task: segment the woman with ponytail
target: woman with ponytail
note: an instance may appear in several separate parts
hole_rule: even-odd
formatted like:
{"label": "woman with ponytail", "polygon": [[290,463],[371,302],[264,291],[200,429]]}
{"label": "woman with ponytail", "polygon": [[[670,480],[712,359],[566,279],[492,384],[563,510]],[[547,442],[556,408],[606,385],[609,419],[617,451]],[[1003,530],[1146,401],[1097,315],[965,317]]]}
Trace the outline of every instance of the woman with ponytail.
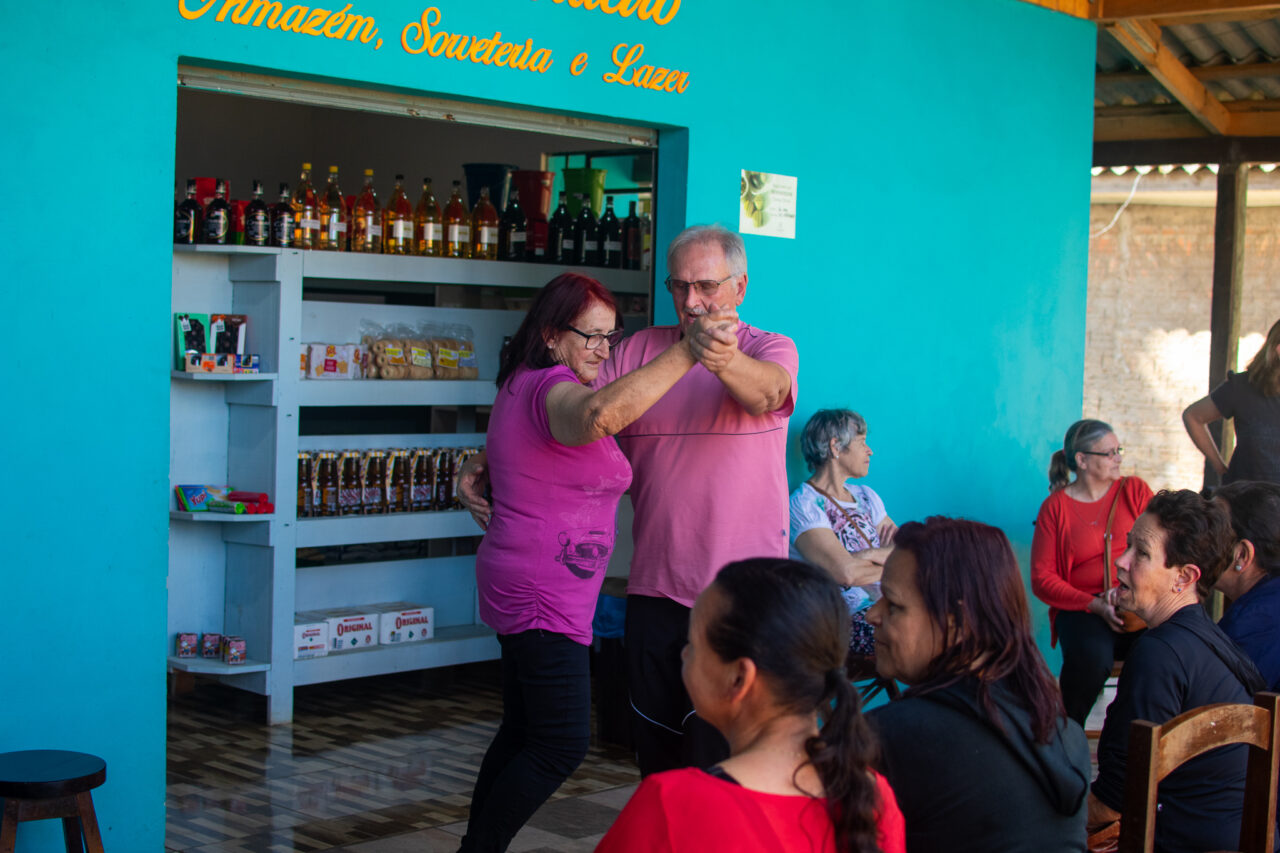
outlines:
{"label": "woman with ponytail", "polygon": [[880,599],[866,615],[876,630],[876,663],[879,674],[910,686],[901,699],[871,711],[867,716],[880,737],[881,766],[896,795],[907,827],[906,846],[909,853],[988,853],[1061,853],[1085,850],[1085,820],[1090,771],[1089,748],[1081,727],[1066,717],[1059,691],[1031,635],[1028,605],[1019,568],[1005,535],[997,528],[971,521],[938,517],[902,525],[884,569]]}
{"label": "woman with ponytail", "polygon": [[682,673],[697,714],[722,732],[730,743],[731,757],[712,768],[672,770],[646,778],[597,848],[597,853],[668,851],[863,853],[903,853],[904,826],[891,788],[871,767],[874,741],[861,714],[858,695],[844,676],[849,627],[847,608],[838,586],[820,569],[794,561],[760,558],[728,564],[694,603]]}
{"label": "woman with ponytail", "polygon": [[1060,450],[1054,452],[1049,469],[1050,495],[1042,504],[1036,521],[1031,554],[1031,583],[1034,594],[1049,607],[1052,643],[1061,642],[1062,666],[1059,680],[1067,715],[1083,726],[1117,659],[1123,659],[1139,623],[1130,622],[1109,603],[1105,593],[1117,583],[1113,560],[1124,552],[1127,535],[1153,493],[1141,477],[1120,475],[1123,447],[1109,424],[1088,418],[1070,425]]}

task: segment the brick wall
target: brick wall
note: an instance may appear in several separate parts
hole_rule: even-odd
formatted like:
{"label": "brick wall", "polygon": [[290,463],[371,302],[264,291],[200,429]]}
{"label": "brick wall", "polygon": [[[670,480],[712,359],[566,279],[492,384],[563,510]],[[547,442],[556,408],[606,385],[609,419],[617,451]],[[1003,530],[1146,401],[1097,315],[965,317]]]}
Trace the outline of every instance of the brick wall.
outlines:
{"label": "brick wall", "polygon": [[[1155,488],[1200,488],[1203,476],[1203,457],[1193,448],[1181,424],[1181,410],[1208,392],[1209,327],[1212,283],[1214,208],[1133,204],[1126,208],[1112,229],[1090,241],[1083,417],[1098,418],[1113,424],[1126,451],[1125,473],[1139,474]],[[1266,331],[1280,316],[1280,207],[1255,207],[1248,211],[1241,321],[1240,368],[1245,367],[1261,345]],[[1101,230],[1114,218],[1118,204],[1094,204],[1091,216],[1091,235]]]}

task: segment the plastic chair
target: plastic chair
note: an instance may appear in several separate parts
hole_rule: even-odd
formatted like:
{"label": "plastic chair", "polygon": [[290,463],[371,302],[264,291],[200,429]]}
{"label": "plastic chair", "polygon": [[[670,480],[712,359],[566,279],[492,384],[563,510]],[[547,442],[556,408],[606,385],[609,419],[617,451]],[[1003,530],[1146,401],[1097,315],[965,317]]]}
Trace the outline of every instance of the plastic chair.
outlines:
{"label": "plastic chair", "polygon": [[1249,745],[1243,816],[1239,843],[1242,853],[1272,853],[1275,830],[1277,795],[1277,770],[1280,757],[1280,693],[1257,693],[1253,705],[1222,703],[1193,709],[1161,725],[1139,720],[1131,722],[1123,815],[1120,825],[1119,853],[1153,853],[1158,783],[1181,764],[1217,747],[1241,743]]}

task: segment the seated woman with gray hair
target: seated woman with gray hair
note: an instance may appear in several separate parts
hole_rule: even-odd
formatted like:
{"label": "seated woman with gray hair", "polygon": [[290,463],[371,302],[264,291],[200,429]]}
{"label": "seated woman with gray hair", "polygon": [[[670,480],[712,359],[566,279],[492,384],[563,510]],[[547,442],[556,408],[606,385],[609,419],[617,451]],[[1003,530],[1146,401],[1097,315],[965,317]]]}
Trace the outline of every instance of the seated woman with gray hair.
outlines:
{"label": "seated woman with gray hair", "polygon": [[825,570],[841,585],[852,617],[850,651],[856,655],[874,655],[874,632],[862,615],[879,597],[879,580],[897,527],[887,513],[880,497],[869,487],[847,482],[867,475],[872,452],[867,443],[867,425],[861,415],[846,409],[827,409],[816,412],[805,425],[801,435],[802,454],[813,475],[790,495],[791,559],[803,560]]}

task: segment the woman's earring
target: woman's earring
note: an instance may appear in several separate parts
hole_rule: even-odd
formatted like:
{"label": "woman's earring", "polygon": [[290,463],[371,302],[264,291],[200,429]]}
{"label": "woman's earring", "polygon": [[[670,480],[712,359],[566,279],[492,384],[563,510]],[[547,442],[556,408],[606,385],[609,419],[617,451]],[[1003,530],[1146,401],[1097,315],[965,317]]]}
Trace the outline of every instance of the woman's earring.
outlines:
{"label": "woman's earring", "polygon": [[1243,564],[1241,563],[1237,563],[1234,567],[1235,571],[1240,572],[1243,570]]}

